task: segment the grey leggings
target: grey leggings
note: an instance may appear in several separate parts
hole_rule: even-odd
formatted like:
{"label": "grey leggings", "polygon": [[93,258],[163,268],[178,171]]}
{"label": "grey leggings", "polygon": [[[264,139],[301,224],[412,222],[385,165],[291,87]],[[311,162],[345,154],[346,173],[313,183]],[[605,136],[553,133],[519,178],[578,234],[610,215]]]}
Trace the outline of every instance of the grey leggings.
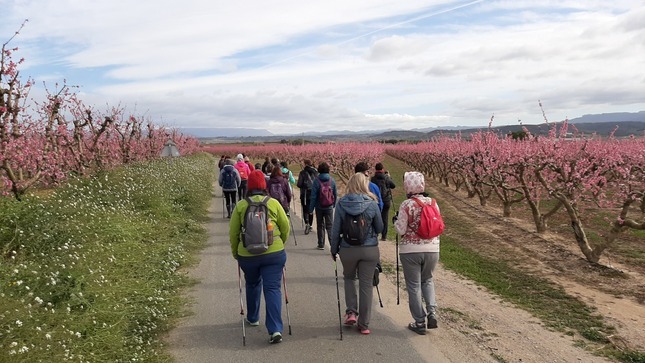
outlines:
{"label": "grey leggings", "polygon": [[[439,260],[439,252],[427,252],[423,253],[412,253],[400,254],[408,296],[410,312],[416,323],[425,323],[427,315],[434,315],[437,307],[433,279],[433,272]],[[424,309],[422,298],[425,302],[425,312]]]}
{"label": "grey leggings", "polygon": [[[378,246],[370,246],[366,247],[361,247],[341,248],[339,254],[343,267],[344,287],[346,307],[346,312],[358,313],[358,325],[366,329],[369,325],[371,314],[373,291],[373,281],[374,271],[380,258],[380,254]],[[358,298],[356,287],[357,272],[358,272],[359,288]]]}

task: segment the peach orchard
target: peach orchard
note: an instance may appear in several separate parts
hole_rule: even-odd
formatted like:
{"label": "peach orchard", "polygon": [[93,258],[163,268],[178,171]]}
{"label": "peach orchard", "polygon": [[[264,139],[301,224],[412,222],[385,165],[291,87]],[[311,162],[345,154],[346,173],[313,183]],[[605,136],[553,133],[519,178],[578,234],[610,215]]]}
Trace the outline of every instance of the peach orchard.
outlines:
{"label": "peach orchard", "polygon": [[83,103],[69,85],[56,85],[56,91],[46,90],[45,101],[30,100],[29,93],[34,83],[31,79],[21,80],[19,67],[25,59],[15,61],[12,57],[17,48],[9,49],[6,42],[2,48],[0,64],[0,192],[4,195],[11,194],[18,199],[32,186],[54,186],[65,180],[71,175],[86,176],[98,170],[125,164],[157,158],[167,140],[172,139],[183,154],[191,154],[200,144],[195,138],[187,137],[173,130],[168,130],[138,116],[126,114],[124,108],[114,107],[105,113]]}
{"label": "peach orchard", "polygon": [[[268,156],[299,164],[305,159],[309,159],[316,165],[322,161],[329,162],[332,172],[346,181],[353,171],[353,166],[361,160],[373,165],[382,159],[384,152],[405,162],[412,168],[423,172],[446,186],[454,186],[455,191],[465,190],[469,197],[477,197],[483,206],[492,195],[500,200],[503,216],[511,216],[513,204],[524,203],[530,211],[537,231],[542,233],[548,230],[550,218],[563,209],[569,220],[576,243],[588,261],[598,262],[602,254],[611,244],[616,242],[621,233],[629,229],[645,230],[645,137],[633,137],[621,139],[579,135],[574,138],[564,138],[570,127],[566,122],[561,125],[554,124],[548,136],[535,137],[527,133],[523,138],[499,135],[491,130],[481,131],[468,138],[443,136],[426,142],[385,146],[379,143],[314,144],[295,146],[278,144],[250,146],[228,145],[208,145],[201,149],[216,155],[235,155],[242,152],[257,160]],[[603,216],[606,222],[601,241],[592,243],[587,235],[583,220],[591,220],[592,215]]]}

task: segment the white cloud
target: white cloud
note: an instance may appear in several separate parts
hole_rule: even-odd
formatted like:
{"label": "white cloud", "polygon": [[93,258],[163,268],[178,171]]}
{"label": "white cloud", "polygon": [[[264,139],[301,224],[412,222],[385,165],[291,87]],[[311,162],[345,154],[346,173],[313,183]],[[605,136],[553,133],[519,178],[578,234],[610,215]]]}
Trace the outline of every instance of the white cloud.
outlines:
{"label": "white cloud", "polygon": [[497,123],[542,122],[537,100],[541,99],[553,120],[595,112],[634,111],[645,110],[645,81],[637,71],[645,61],[645,5],[640,1],[475,1],[471,3],[437,0],[394,2],[388,0],[307,2],[295,1],[148,1],[100,0],[91,2],[39,0],[8,1],[0,31],[10,36],[24,18],[31,20],[13,42],[22,48],[27,61],[25,72],[39,81],[63,74],[69,83],[83,85],[84,99],[100,104],[130,104],[164,122],[189,126],[237,126],[269,128],[274,132],[292,132],[339,128],[365,129],[460,124],[484,125],[493,113]]}

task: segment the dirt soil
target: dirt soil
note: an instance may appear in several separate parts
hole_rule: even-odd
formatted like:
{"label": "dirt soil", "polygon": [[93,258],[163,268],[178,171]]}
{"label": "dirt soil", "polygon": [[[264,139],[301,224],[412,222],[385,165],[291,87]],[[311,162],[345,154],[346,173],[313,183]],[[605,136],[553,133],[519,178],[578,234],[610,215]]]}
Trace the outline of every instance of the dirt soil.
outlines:
{"label": "dirt soil", "polygon": [[[502,218],[500,208],[480,206],[476,197],[471,199],[442,186],[427,186],[426,190],[439,201],[445,221],[467,221],[472,228],[465,228],[469,232],[452,233],[448,224],[446,233],[489,257],[507,259],[511,255],[518,267],[559,284],[571,295],[596,308],[598,313],[602,314],[608,323],[616,328],[616,334],[611,338],[617,346],[645,352],[645,306],[643,300],[645,289],[645,272],[641,266],[622,265],[619,257],[614,257],[608,252],[598,265],[592,265],[584,260],[571,234],[556,231],[537,235],[534,226],[520,218]],[[471,339],[476,346],[490,353],[499,362],[608,362],[575,344],[583,338],[579,336],[570,336],[546,328],[538,319],[478,286],[439,266],[435,280],[441,323],[446,327],[460,332]],[[381,243],[382,260],[395,263],[395,243]]]}

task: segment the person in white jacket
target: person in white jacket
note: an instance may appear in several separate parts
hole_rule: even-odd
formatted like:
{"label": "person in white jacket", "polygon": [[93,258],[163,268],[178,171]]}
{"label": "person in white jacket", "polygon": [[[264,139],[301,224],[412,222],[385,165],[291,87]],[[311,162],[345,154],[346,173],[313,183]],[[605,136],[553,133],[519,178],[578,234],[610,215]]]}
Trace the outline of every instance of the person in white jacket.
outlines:
{"label": "person in white jacket", "polygon": [[425,335],[427,329],[437,328],[436,311],[437,307],[433,277],[433,273],[439,259],[440,243],[439,237],[424,239],[417,234],[421,218],[421,208],[417,201],[426,204],[433,200],[425,192],[425,179],[423,174],[416,171],[404,173],[404,186],[408,199],[402,202],[395,218],[394,225],[398,234],[400,235],[399,254],[402,266],[408,294],[409,308],[414,321],[409,324],[408,328],[418,334]]}

